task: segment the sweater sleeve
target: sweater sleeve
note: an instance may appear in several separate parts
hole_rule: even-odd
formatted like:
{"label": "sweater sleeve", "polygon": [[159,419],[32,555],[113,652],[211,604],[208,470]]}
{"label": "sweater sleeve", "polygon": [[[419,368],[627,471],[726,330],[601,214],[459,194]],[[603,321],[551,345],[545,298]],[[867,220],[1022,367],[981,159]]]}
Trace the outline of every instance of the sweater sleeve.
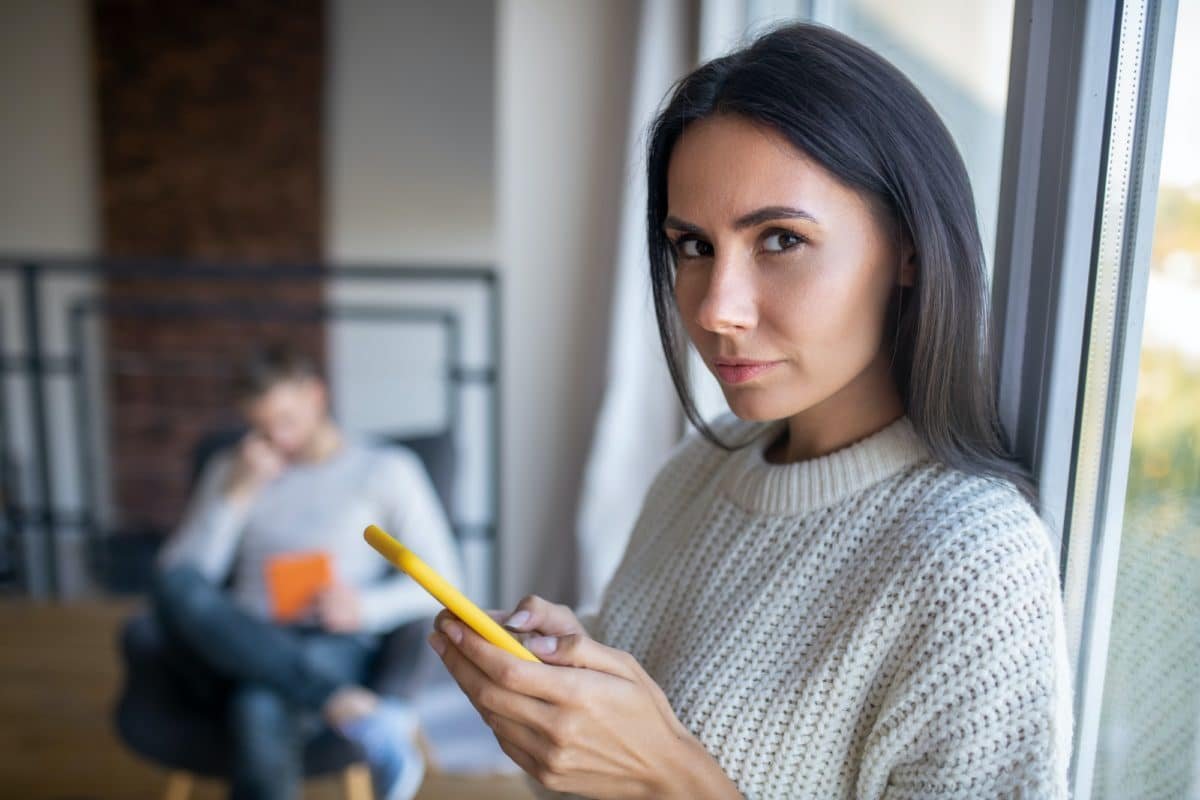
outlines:
{"label": "sweater sleeve", "polygon": [[[454,586],[462,587],[463,571],[459,550],[445,513],[427,472],[418,457],[410,451],[398,448],[389,448],[384,456],[387,467],[381,471],[386,480],[383,487],[386,525],[388,530]],[[441,608],[440,604],[407,575],[392,569],[385,578],[362,590],[363,625],[366,632],[377,633],[385,632],[416,619],[434,616]]]}
{"label": "sweater sleeve", "polygon": [[224,487],[233,463],[230,455],[216,456],[203,472],[179,526],[159,553],[158,562],[160,568],[184,565],[193,566],[213,582],[221,583],[230,573],[250,505],[230,503],[224,495]]}
{"label": "sweater sleeve", "polygon": [[1060,593],[1052,550],[1040,522],[1029,511],[1029,519],[1008,530],[993,527],[967,535],[934,556],[923,580],[926,593],[916,614],[917,635],[904,655],[897,681],[885,699],[860,772],[860,795],[902,800],[925,798],[1032,797],[1066,798],[1071,732],[1071,695]]}

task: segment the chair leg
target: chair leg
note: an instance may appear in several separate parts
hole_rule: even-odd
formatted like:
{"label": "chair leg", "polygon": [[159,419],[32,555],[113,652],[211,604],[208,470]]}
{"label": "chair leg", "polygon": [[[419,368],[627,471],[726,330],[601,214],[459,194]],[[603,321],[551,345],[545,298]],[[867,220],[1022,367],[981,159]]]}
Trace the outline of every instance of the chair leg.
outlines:
{"label": "chair leg", "polygon": [[342,774],[343,791],[345,800],[373,800],[373,791],[370,772],[366,764],[362,763],[356,763],[347,767]]}
{"label": "chair leg", "polygon": [[164,794],[164,800],[188,800],[194,786],[194,776],[190,773],[183,771],[171,771],[167,777],[167,782]]}

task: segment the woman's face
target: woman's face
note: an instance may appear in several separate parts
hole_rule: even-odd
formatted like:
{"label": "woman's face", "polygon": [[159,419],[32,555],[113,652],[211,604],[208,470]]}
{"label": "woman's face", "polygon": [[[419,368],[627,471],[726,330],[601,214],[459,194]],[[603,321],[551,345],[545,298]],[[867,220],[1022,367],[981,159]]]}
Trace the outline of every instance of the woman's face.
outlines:
{"label": "woman's face", "polygon": [[675,297],[689,336],[708,367],[717,377],[732,411],[743,419],[768,420],[792,417],[833,399],[841,412],[854,412],[843,403],[869,402],[874,392],[890,398],[896,393],[889,372],[890,346],[884,353],[886,311],[899,280],[912,283],[912,262],[861,195],[841,184],[771,129],[732,115],[719,115],[691,124],[675,144],[668,170],[668,215],[664,227],[676,253]]}

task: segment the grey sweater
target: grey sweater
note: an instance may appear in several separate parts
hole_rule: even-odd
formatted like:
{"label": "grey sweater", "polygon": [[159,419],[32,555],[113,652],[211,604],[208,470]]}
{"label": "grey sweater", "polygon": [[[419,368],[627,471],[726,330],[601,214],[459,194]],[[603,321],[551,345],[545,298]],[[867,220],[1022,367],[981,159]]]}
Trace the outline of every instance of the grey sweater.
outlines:
{"label": "grey sweater", "polygon": [[226,501],[224,491],[233,455],[218,456],[202,475],[180,526],[161,552],[160,565],[190,564],[217,583],[232,575],[232,595],[240,606],[262,619],[271,617],[264,572],[267,560],[274,555],[302,551],[321,550],[331,554],[335,580],[361,589],[365,632],[381,633],[414,619],[435,614],[441,606],[410,578],[394,570],[361,538],[364,527],[374,522],[408,545],[430,565],[454,584],[461,585],[462,571],[459,553],[441,504],[419,458],[407,449],[375,446],[348,438],[337,452],[319,463],[293,465],[261,490],[250,504],[239,506]]}
{"label": "grey sweater", "polygon": [[633,654],[663,690],[673,709],[748,799],[845,798],[888,800],[1066,797],[1071,730],[1071,691],[1055,553],[1044,525],[1011,485],[950,470],[932,458],[906,418],[827,457],[780,465],[768,462],[762,453],[786,423],[758,426],[726,415],[714,427],[725,441],[754,443],[730,454],[697,437],[683,444],[652,485],[624,557],[588,630],[600,641]]}

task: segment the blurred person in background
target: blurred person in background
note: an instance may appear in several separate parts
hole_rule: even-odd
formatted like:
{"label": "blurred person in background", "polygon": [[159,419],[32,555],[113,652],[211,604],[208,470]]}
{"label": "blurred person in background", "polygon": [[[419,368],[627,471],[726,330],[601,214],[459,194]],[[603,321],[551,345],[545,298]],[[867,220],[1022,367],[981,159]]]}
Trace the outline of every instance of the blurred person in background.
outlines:
{"label": "blurred person in background", "polygon": [[368,663],[385,633],[402,624],[433,615],[440,606],[410,578],[394,571],[361,541],[363,527],[375,521],[414,547],[434,568],[458,584],[463,571],[445,514],[420,460],[404,448],[376,446],[344,434],[330,415],[328,389],[313,360],[286,346],[272,346],[252,356],[236,380],[240,407],[251,429],[231,452],[215,456],[203,471],[180,526],[162,550],[152,603],[170,651],[168,662],[181,687],[210,702],[227,704],[234,761],[230,795],[239,800],[297,797],[300,780],[303,733],[321,720],[364,748],[378,793],[389,800],[413,797],[423,777],[424,763],[415,742],[415,713],[397,698],[381,698],[362,686]]}

